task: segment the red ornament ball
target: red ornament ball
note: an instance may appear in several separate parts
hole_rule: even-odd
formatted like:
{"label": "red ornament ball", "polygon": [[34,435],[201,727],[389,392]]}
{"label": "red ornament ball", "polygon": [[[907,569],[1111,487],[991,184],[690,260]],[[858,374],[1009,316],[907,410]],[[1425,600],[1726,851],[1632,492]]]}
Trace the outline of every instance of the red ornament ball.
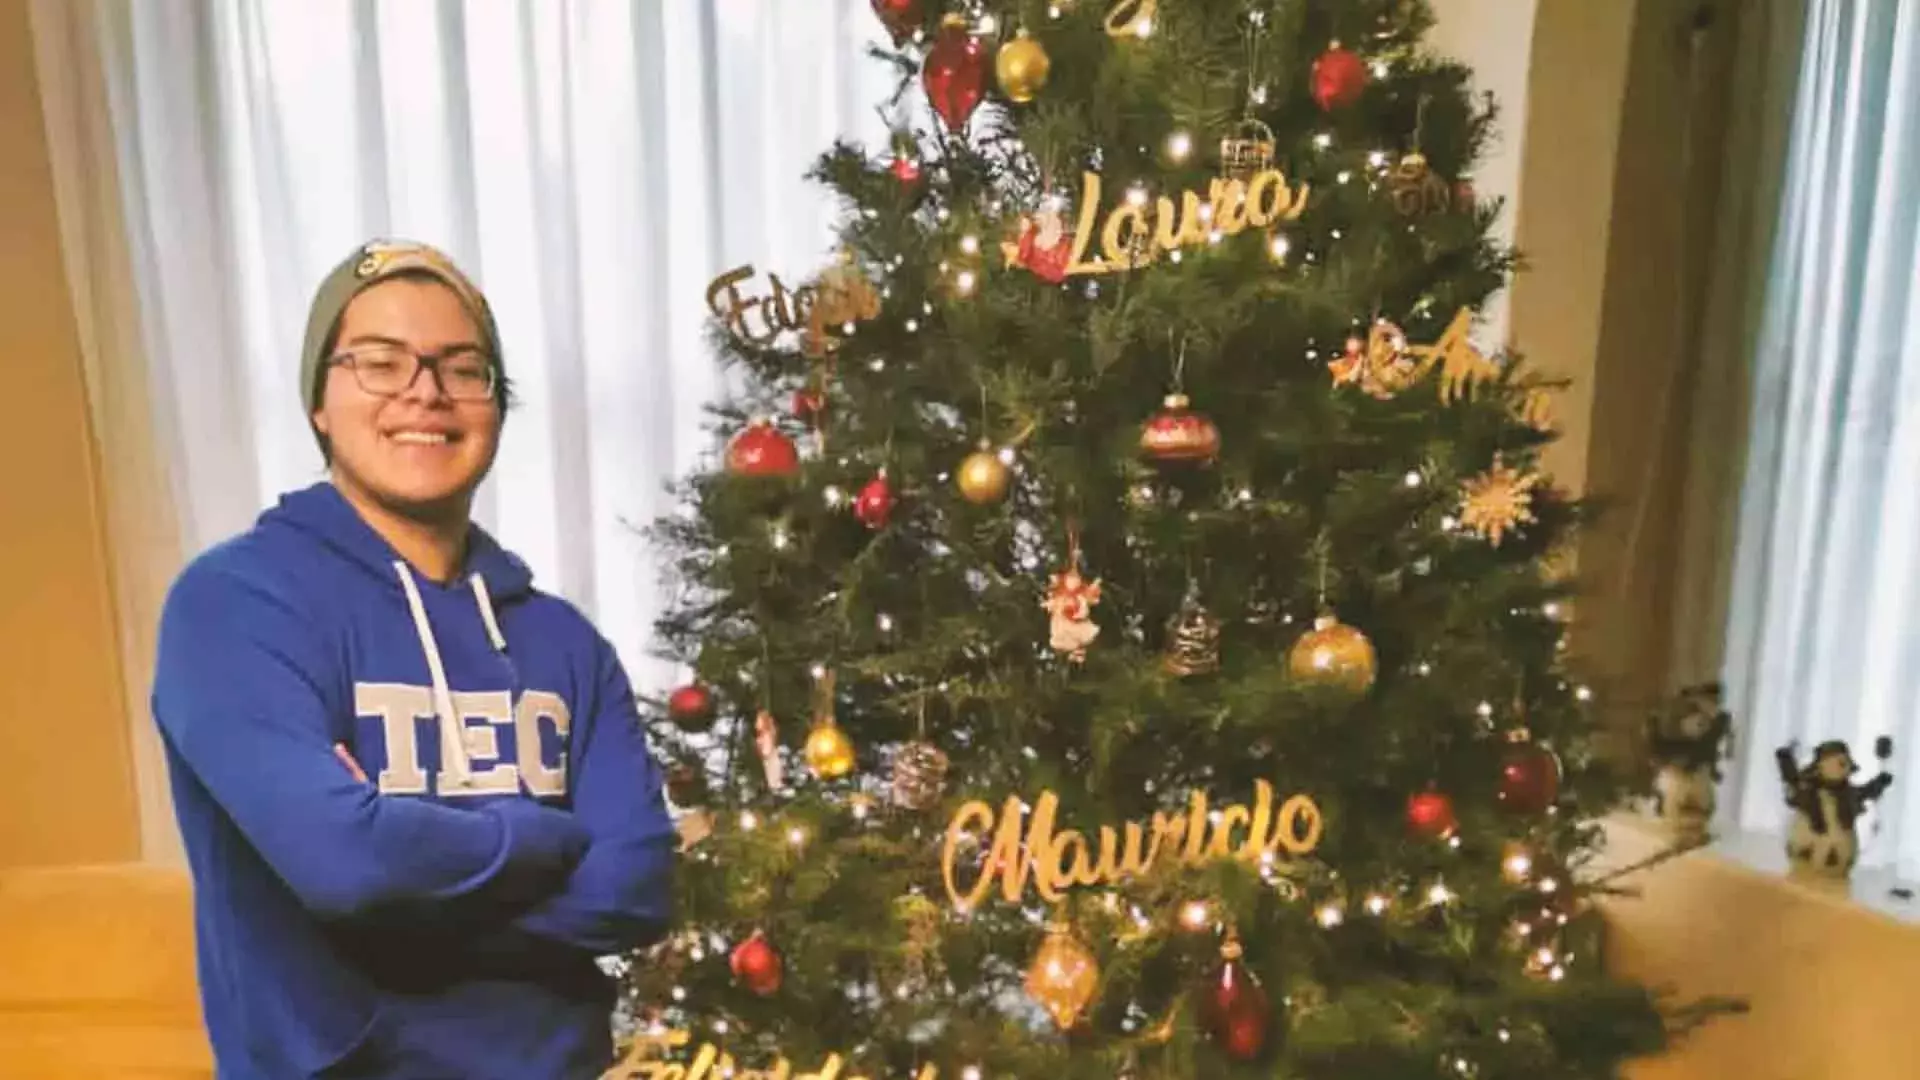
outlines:
{"label": "red ornament ball", "polygon": [[1417,793],[1409,797],[1406,809],[1406,820],[1411,831],[1420,836],[1437,839],[1451,834],[1458,826],[1453,803],[1449,796],[1441,792],[1430,791]]}
{"label": "red ornament ball", "polygon": [[735,979],[750,992],[763,997],[770,996],[778,991],[782,983],[783,965],[780,955],[766,939],[763,933],[757,931],[734,949],[730,958],[730,966]]}
{"label": "red ornament ball", "polygon": [[922,168],[919,162],[911,156],[903,154],[895,157],[890,167],[893,175],[902,185],[911,185],[917,183],[922,177]]}
{"label": "red ornament ball", "polygon": [[874,13],[886,28],[896,46],[903,44],[912,34],[920,18],[919,0],[871,0]]}
{"label": "red ornament ball", "polygon": [[697,733],[710,729],[714,721],[714,705],[711,692],[702,685],[695,683],[676,688],[669,696],[667,706],[669,717],[680,729]]}
{"label": "red ornament ball", "polygon": [[1226,1056],[1241,1062],[1255,1061],[1266,1050],[1272,1026],[1272,1017],[1267,996],[1241,960],[1242,951],[1238,941],[1229,940],[1222,948],[1222,962],[1203,989],[1199,1009],[1202,1026]]}
{"label": "red ornament ball", "polygon": [[795,417],[803,422],[812,423],[823,416],[827,409],[827,399],[824,391],[816,388],[802,388],[795,391],[792,401],[791,408]]}
{"label": "red ornament ball", "polygon": [[948,15],[926,56],[922,74],[923,85],[932,105],[950,131],[957,132],[963,129],[984,96],[984,78],[987,64],[986,51],[981,41],[969,32],[965,16]]}
{"label": "red ornament ball", "polygon": [[862,488],[854,500],[853,511],[857,519],[869,528],[876,530],[885,526],[889,519],[895,500],[883,469],[879,474]]}
{"label": "red ornament ball", "polygon": [[1509,749],[1503,761],[1497,797],[1502,806],[1512,812],[1526,814],[1543,813],[1553,805],[1558,796],[1561,773],[1560,760],[1550,749],[1534,744],[1517,744]]}
{"label": "red ornament ball", "polygon": [[798,452],[793,442],[764,419],[756,419],[734,437],[727,450],[727,464],[730,471],[737,475],[753,477],[787,477],[796,474],[799,466]]}
{"label": "red ornament ball", "polygon": [[1189,401],[1184,394],[1171,394],[1164,400],[1164,408],[1147,421],[1140,436],[1140,449],[1146,457],[1159,462],[1208,462],[1216,458],[1220,445],[1219,431],[1206,415],[1189,410]]}
{"label": "red ornament ball", "polygon": [[1313,97],[1322,109],[1329,112],[1352,105],[1360,98],[1368,83],[1368,72],[1365,62],[1356,54],[1335,42],[1313,63],[1311,80]]}

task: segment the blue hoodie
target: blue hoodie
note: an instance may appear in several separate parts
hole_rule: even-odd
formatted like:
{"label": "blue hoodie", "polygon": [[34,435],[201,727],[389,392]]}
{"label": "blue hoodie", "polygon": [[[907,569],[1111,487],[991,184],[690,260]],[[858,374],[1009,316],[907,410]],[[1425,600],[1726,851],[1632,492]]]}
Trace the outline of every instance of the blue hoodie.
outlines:
{"label": "blue hoodie", "polygon": [[[566,1080],[599,1076],[610,1063],[613,988],[594,958],[656,939],[668,923],[675,838],[626,677],[610,645],[566,602],[534,590],[526,566],[475,527],[464,571],[448,586],[419,578],[328,483],[287,495],[250,530],[195,559],[173,586],[163,612],[152,706],[166,744],[176,810],[193,871],[202,1002],[221,1080],[339,1077],[420,1080]],[[362,783],[335,754],[344,743],[370,779]]]}

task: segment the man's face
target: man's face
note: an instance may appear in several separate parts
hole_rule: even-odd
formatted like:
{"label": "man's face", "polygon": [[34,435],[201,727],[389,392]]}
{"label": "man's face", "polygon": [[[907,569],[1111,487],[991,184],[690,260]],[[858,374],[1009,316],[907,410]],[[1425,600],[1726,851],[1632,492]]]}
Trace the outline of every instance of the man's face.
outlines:
{"label": "man's face", "polygon": [[[405,388],[388,396],[366,390],[367,371],[359,375],[344,361],[329,367],[319,408],[312,415],[314,425],[330,441],[334,482],[396,513],[415,518],[435,519],[468,513],[473,492],[491,466],[497,448],[502,416],[496,397],[473,401],[450,398],[432,372],[422,369]],[[484,336],[454,292],[437,282],[397,279],[375,285],[358,294],[343,312],[334,353],[362,352],[398,345],[428,358],[483,348]],[[396,351],[403,369],[415,361]]]}

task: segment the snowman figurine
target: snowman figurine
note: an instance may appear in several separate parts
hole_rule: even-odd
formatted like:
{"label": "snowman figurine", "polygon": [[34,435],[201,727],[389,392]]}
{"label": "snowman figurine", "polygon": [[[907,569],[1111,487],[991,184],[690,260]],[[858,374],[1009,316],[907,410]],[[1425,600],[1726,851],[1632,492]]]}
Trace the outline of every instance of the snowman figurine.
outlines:
{"label": "snowman figurine", "polygon": [[1883,764],[1880,773],[1862,785],[1851,781],[1858,768],[1845,741],[1829,740],[1815,748],[1812,761],[1800,766],[1796,744],[1779,748],[1776,753],[1788,807],[1794,812],[1787,845],[1791,874],[1840,881],[1848,878],[1859,854],[1856,820],[1886,791],[1894,779],[1883,767],[1894,751],[1891,738],[1883,736],[1876,740],[1875,756]]}
{"label": "snowman figurine", "polygon": [[1720,683],[1708,683],[1682,689],[1675,708],[1649,717],[1648,725],[1649,756],[1655,768],[1656,813],[1682,836],[1703,836],[1715,810],[1717,783],[1722,779],[1721,763],[1732,742],[1732,717],[1722,708]]}

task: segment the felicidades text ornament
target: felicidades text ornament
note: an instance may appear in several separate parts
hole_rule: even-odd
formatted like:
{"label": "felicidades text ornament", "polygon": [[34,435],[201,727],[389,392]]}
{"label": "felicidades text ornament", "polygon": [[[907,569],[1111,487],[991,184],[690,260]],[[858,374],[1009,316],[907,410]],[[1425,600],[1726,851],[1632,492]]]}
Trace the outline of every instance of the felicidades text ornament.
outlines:
{"label": "felicidades text ornament", "polygon": [[[1150,205],[1127,200],[1110,210],[1099,233],[1103,257],[1087,258],[1094,237],[1103,187],[1099,173],[1084,172],[1078,219],[1062,277],[1123,271],[1153,263],[1161,254],[1214,242],[1216,232],[1223,238],[1237,235],[1247,230],[1298,219],[1306,207],[1310,186],[1303,184],[1291,189],[1284,173],[1269,168],[1254,174],[1250,180],[1222,177],[1213,179],[1206,202],[1197,191],[1183,191],[1178,205],[1172,197],[1161,196]],[[1025,265],[1018,243],[1008,242],[1001,245],[1006,266]]]}
{"label": "felicidades text ornament", "polygon": [[[1032,813],[1024,813],[1025,802],[1017,796],[1008,796],[998,816],[988,802],[968,801],[950,818],[943,853],[943,873],[950,899],[957,908],[970,911],[987,898],[997,881],[1004,901],[1021,904],[1030,884],[1042,901],[1057,902],[1072,887],[1115,884],[1148,873],[1163,857],[1188,867],[1221,858],[1258,865],[1281,852],[1295,858],[1315,850],[1325,827],[1319,806],[1307,795],[1293,795],[1276,809],[1272,784],[1257,780],[1253,805],[1232,804],[1211,813],[1205,792],[1193,792],[1186,814],[1155,812],[1150,822],[1126,822],[1120,830],[1104,825],[1098,829],[1097,851],[1078,830],[1054,830],[1060,801],[1053,791],[1043,791],[1033,802]],[[967,885],[961,883],[962,850],[988,832],[992,836],[982,872]]]}

